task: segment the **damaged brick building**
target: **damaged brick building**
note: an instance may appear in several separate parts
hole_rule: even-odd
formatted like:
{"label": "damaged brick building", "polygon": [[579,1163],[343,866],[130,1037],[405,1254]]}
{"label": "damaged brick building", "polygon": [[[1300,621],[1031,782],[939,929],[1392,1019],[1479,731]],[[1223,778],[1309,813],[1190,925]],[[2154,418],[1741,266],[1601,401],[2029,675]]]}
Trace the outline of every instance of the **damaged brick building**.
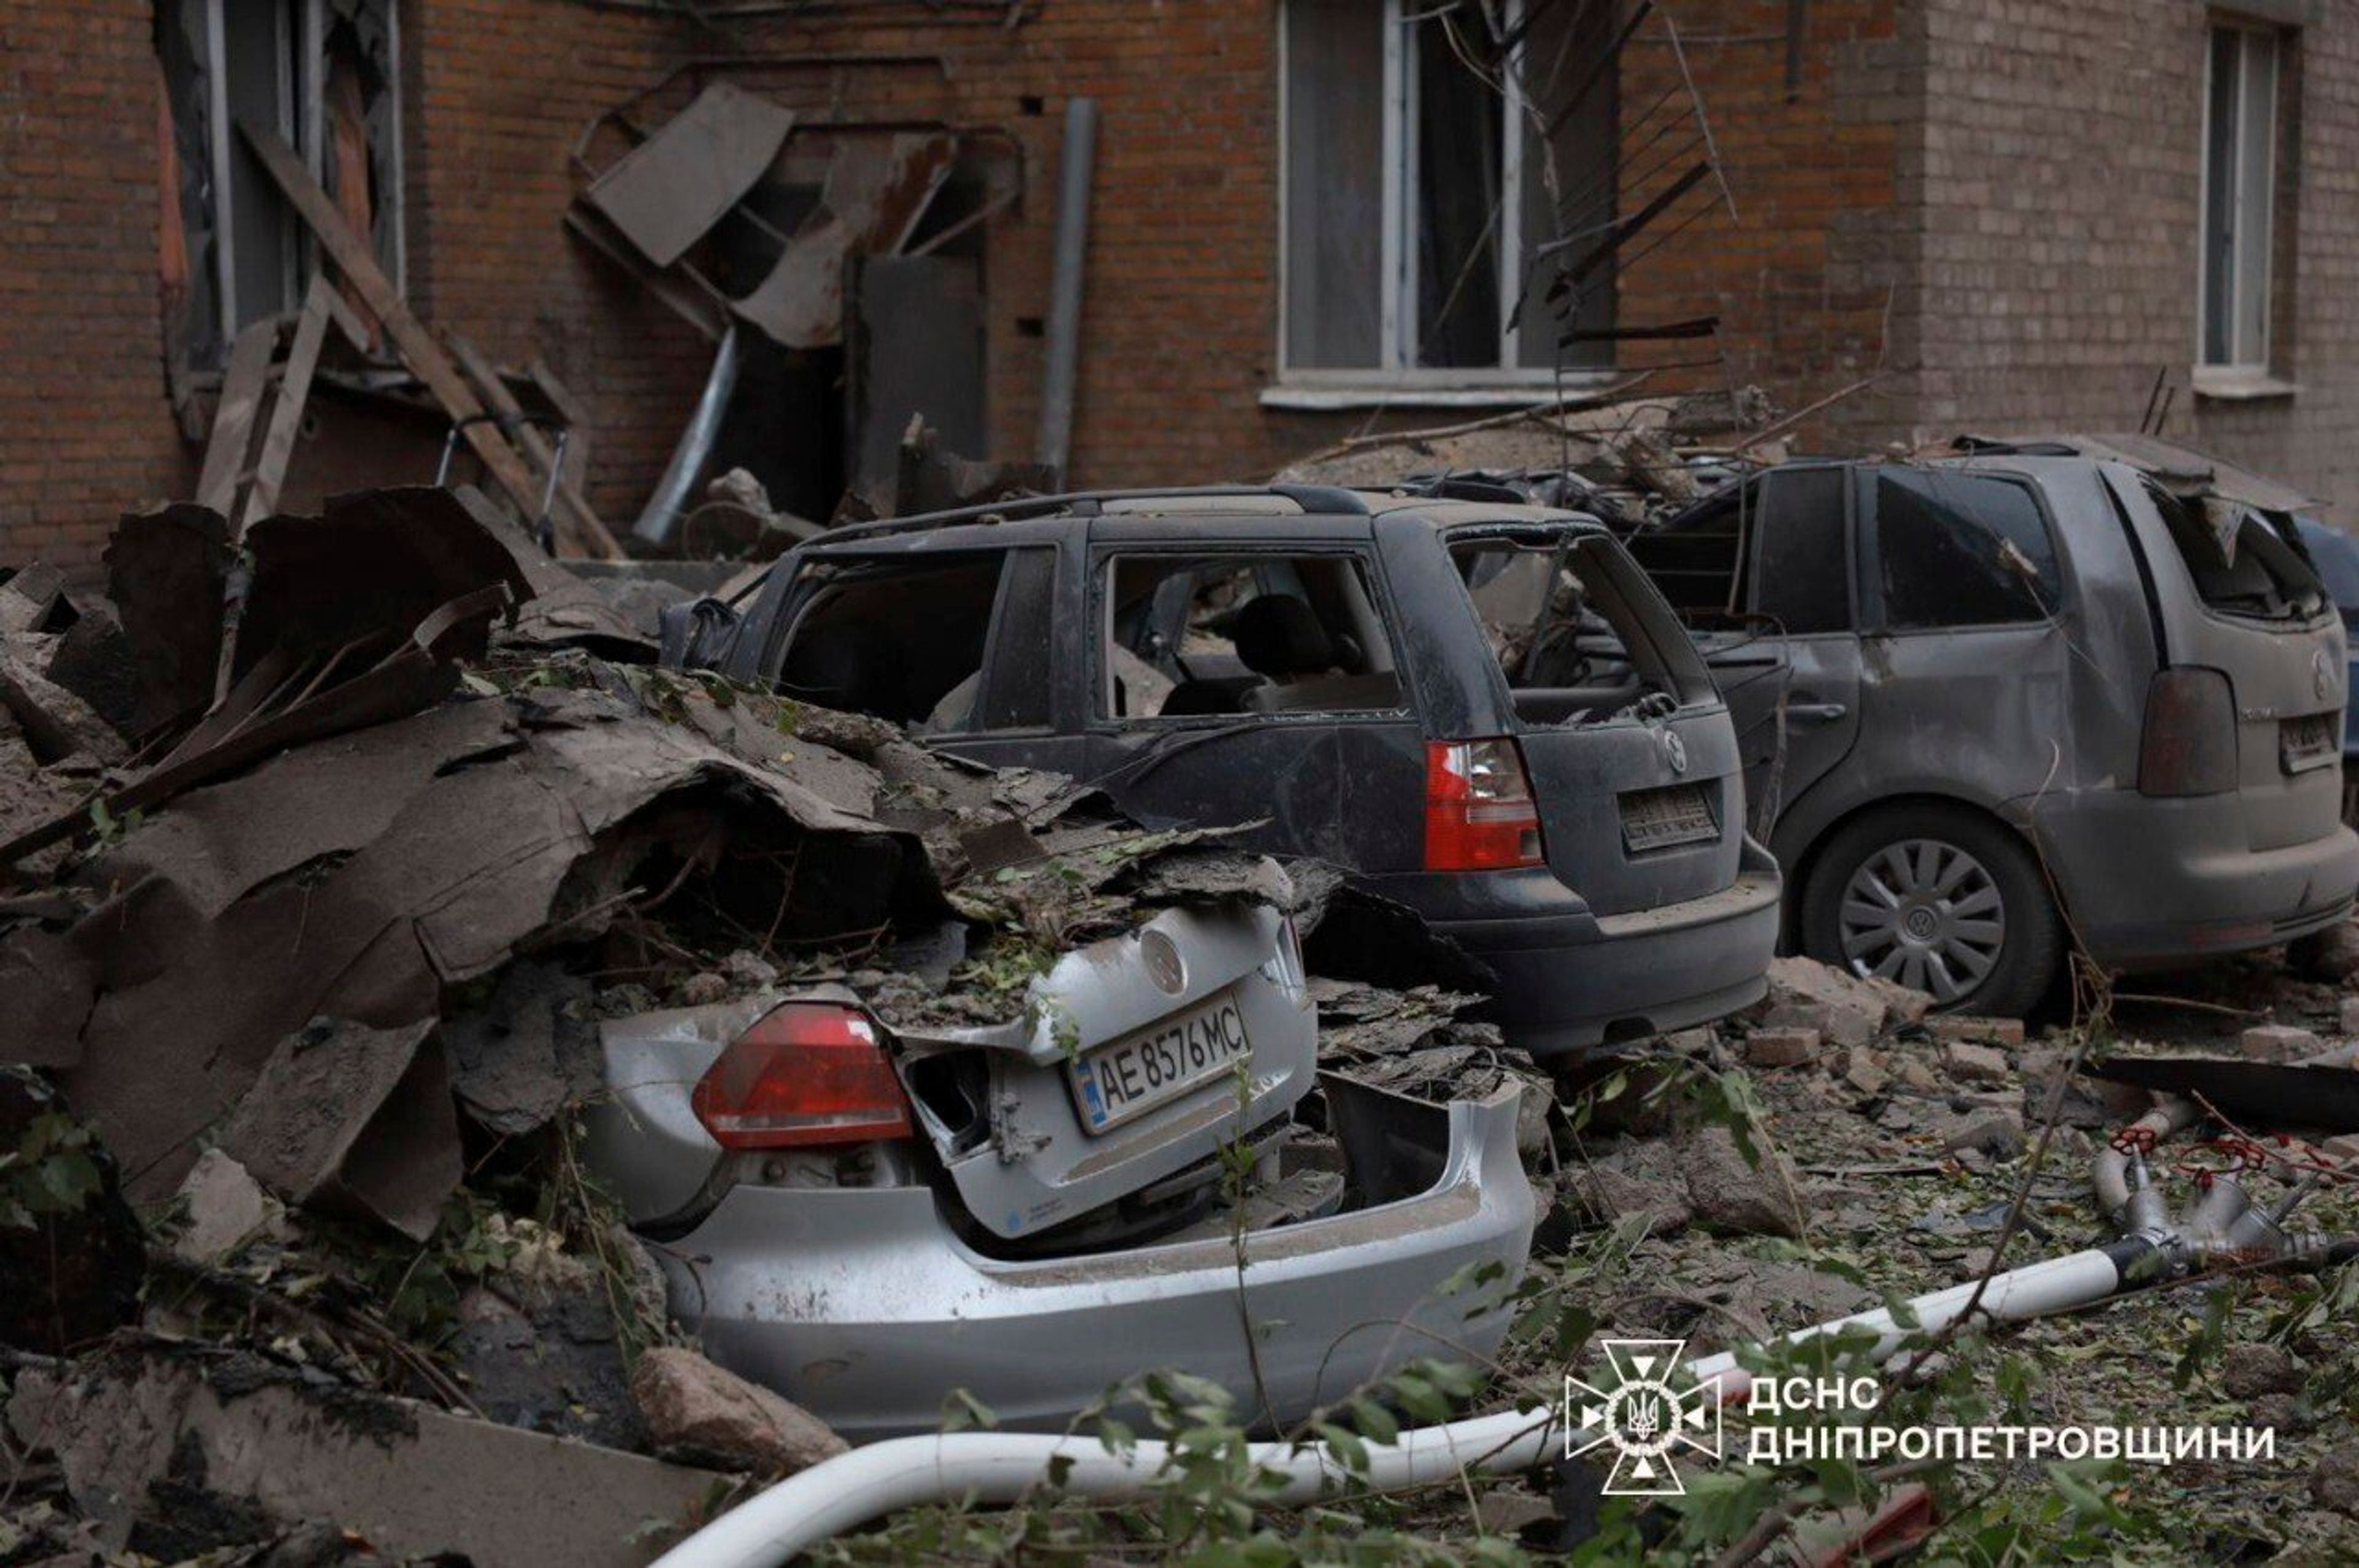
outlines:
{"label": "damaged brick building", "polygon": [[[582,181],[717,81],[788,108],[799,127],[929,127],[955,138],[960,158],[914,234],[931,336],[903,351],[951,444],[985,456],[1030,457],[1045,367],[1062,115],[1076,96],[1101,108],[1070,471],[1089,484],[1258,477],[1307,448],[1367,425],[1461,418],[1658,366],[1657,388],[1757,383],[1793,410],[1848,390],[1804,426],[1810,444],[1850,449],[1973,430],[2133,427],[2150,414],[2173,435],[2285,476],[2350,512],[2359,483],[2346,424],[2359,317],[2343,285],[2359,265],[2359,197],[2335,171],[2359,140],[2359,18],[2311,0],[2114,0],[2063,7],[2019,0],[1539,0],[1525,51],[1551,60],[1540,114],[1518,115],[1468,39],[1524,6],[1506,0],[1461,28],[1405,0],[5,0],[0,60],[16,110],[0,139],[0,191],[14,222],[0,276],[0,561],[89,559],[125,504],[190,492],[235,331],[301,304],[315,247],[238,139],[238,121],[269,124],[304,157],[417,311],[573,409],[585,491],[603,514],[628,519],[661,473],[714,356],[712,339],[565,224]],[[752,351],[715,459],[754,468],[788,505],[821,514],[889,416],[861,402],[862,306],[838,342],[812,351]],[[449,419],[387,373],[324,373],[296,438],[284,500],[433,473]],[[1582,274],[1553,309],[1516,309],[1520,259],[1542,250]]]}

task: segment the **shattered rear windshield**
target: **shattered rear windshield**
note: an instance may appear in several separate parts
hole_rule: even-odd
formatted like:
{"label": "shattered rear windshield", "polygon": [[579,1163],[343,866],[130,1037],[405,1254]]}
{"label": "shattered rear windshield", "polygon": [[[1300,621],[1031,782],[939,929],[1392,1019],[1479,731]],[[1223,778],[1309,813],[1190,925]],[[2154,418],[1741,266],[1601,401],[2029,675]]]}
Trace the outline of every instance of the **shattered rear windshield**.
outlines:
{"label": "shattered rear windshield", "polygon": [[2245,618],[2306,622],[2320,613],[2328,600],[2317,573],[2290,546],[2267,514],[2222,497],[2182,498],[2145,478],[2146,492],[2164,519],[2203,603],[2214,611]]}
{"label": "shattered rear windshield", "polygon": [[[1590,722],[1677,707],[1709,680],[1657,590],[1610,539],[1566,531],[1454,540],[1448,547],[1523,718],[1547,723]],[[1652,614],[1669,629],[1658,635],[1636,596],[1651,600]]]}

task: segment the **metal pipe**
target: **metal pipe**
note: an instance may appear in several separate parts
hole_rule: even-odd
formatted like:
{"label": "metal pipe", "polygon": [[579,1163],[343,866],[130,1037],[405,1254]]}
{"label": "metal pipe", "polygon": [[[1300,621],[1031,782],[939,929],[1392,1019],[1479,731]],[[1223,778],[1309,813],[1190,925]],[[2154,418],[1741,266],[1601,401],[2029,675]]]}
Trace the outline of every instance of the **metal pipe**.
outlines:
{"label": "metal pipe", "polygon": [[656,546],[667,544],[679,514],[696,478],[708,460],[738,378],[740,366],[739,327],[733,323],[723,333],[700,400],[662,477],[633,526],[635,538]]}
{"label": "metal pipe", "polygon": [[1046,330],[1045,364],[1035,460],[1054,470],[1061,483],[1069,462],[1078,368],[1080,330],[1098,115],[1094,100],[1077,96],[1067,103],[1061,156],[1050,308]]}
{"label": "metal pipe", "polygon": [[[789,1477],[736,1508],[658,1559],[654,1568],[775,1568],[824,1540],[903,1507],[962,1497],[985,1506],[1011,1503],[1033,1492],[1058,1464],[1066,1466],[1061,1490],[1104,1503],[1144,1496],[1169,1456],[1166,1444],[1147,1439],[1116,1454],[1093,1437],[964,1433],[890,1440],[854,1451]],[[2283,1232],[2240,1192],[2212,1192],[2197,1210],[2211,1230],[2172,1220],[2137,1153],[2107,1147],[2095,1161],[2097,1200],[2117,1225],[2135,1196],[2141,1225],[2116,1241],[1919,1296],[1902,1312],[1880,1307],[1784,1335],[1788,1345],[1856,1329],[1877,1335],[1867,1358],[1881,1364],[1919,1335],[1939,1332],[1969,1314],[1994,1323],[2017,1322],[2094,1304],[2119,1292],[2217,1265],[2326,1264],[2359,1254],[2359,1239]],[[1400,1433],[1393,1444],[1368,1443],[1365,1475],[1348,1474],[1320,1447],[1274,1441],[1251,1444],[1256,1465],[1288,1477],[1268,1500],[1282,1506],[1314,1501],[1331,1483],[1392,1491],[1462,1475],[1528,1470],[1544,1457],[1560,1425],[1556,1410],[1504,1411]],[[2193,1123],[2197,1108],[2173,1096],[2139,1119],[2160,1141]],[[1734,1350],[1697,1359],[1690,1368],[1698,1381],[1743,1377]],[[1743,1391],[1738,1382],[1724,1386],[1723,1399]]]}

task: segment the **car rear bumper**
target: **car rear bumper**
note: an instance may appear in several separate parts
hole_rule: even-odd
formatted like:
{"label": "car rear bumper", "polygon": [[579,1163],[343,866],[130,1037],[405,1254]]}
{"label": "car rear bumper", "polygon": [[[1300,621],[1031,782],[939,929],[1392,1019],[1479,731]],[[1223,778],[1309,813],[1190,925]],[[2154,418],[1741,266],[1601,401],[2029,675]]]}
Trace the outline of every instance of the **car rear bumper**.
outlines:
{"label": "car rear bumper", "polygon": [[[1220,1380],[1256,1411],[1255,1361],[1277,1421],[1290,1422],[1415,1356],[1489,1356],[1505,1337],[1510,1314],[1502,1307],[1467,1315],[1513,1285],[1528,1253],[1536,1205],[1516,1150],[1516,1088],[1478,1101],[1432,1105],[1329,1078],[1325,1092],[1354,1185],[1367,1184],[1368,1206],[1245,1237],[1244,1271],[1228,1238],[1174,1243],[1078,1258],[1012,1262],[980,1256],[951,1235],[930,1189],[732,1189],[697,1227],[662,1250],[676,1314],[723,1366],[777,1390],[854,1440],[937,1429],[948,1393],[964,1389],[1012,1429],[1059,1429],[1113,1386],[1148,1369],[1176,1367]],[[1500,1265],[1497,1279],[1445,1292],[1451,1275],[1482,1263]]]}
{"label": "car rear bumper", "polygon": [[2245,804],[2233,795],[2160,800],[2127,791],[2088,791],[2039,803],[2036,841],[2052,869],[2081,937],[2099,963],[2122,968],[2163,966],[2283,943],[2347,917],[2359,884],[2359,838],[2346,826],[2301,843],[2263,850],[2250,849]]}
{"label": "car rear bumper", "polygon": [[1730,887],[1706,896],[1620,915],[1533,914],[1494,919],[1430,918],[1430,924],[1493,969],[1498,977],[1491,1014],[1512,1044],[1540,1056],[1664,1033],[1712,1022],[1745,1007],[1764,994],[1767,970],[1779,931],[1780,876],[1766,854],[1748,846],[1745,866]]}

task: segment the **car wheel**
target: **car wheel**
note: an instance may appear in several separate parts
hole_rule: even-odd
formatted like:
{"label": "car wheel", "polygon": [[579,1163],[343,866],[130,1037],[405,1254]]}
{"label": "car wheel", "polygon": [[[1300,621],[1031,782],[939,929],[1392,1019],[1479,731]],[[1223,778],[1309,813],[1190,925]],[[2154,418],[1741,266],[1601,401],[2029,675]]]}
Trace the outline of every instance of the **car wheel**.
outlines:
{"label": "car wheel", "polygon": [[1820,852],[1805,890],[1802,942],[1810,956],[1864,976],[1880,976],[1930,994],[1940,1010],[2019,1018],[2044,997],[2054,979],[2061,951],[2061,923],[2038,863],[2013,829],[1965,808],[1929,804],[1873,810],[1838,831]]}

